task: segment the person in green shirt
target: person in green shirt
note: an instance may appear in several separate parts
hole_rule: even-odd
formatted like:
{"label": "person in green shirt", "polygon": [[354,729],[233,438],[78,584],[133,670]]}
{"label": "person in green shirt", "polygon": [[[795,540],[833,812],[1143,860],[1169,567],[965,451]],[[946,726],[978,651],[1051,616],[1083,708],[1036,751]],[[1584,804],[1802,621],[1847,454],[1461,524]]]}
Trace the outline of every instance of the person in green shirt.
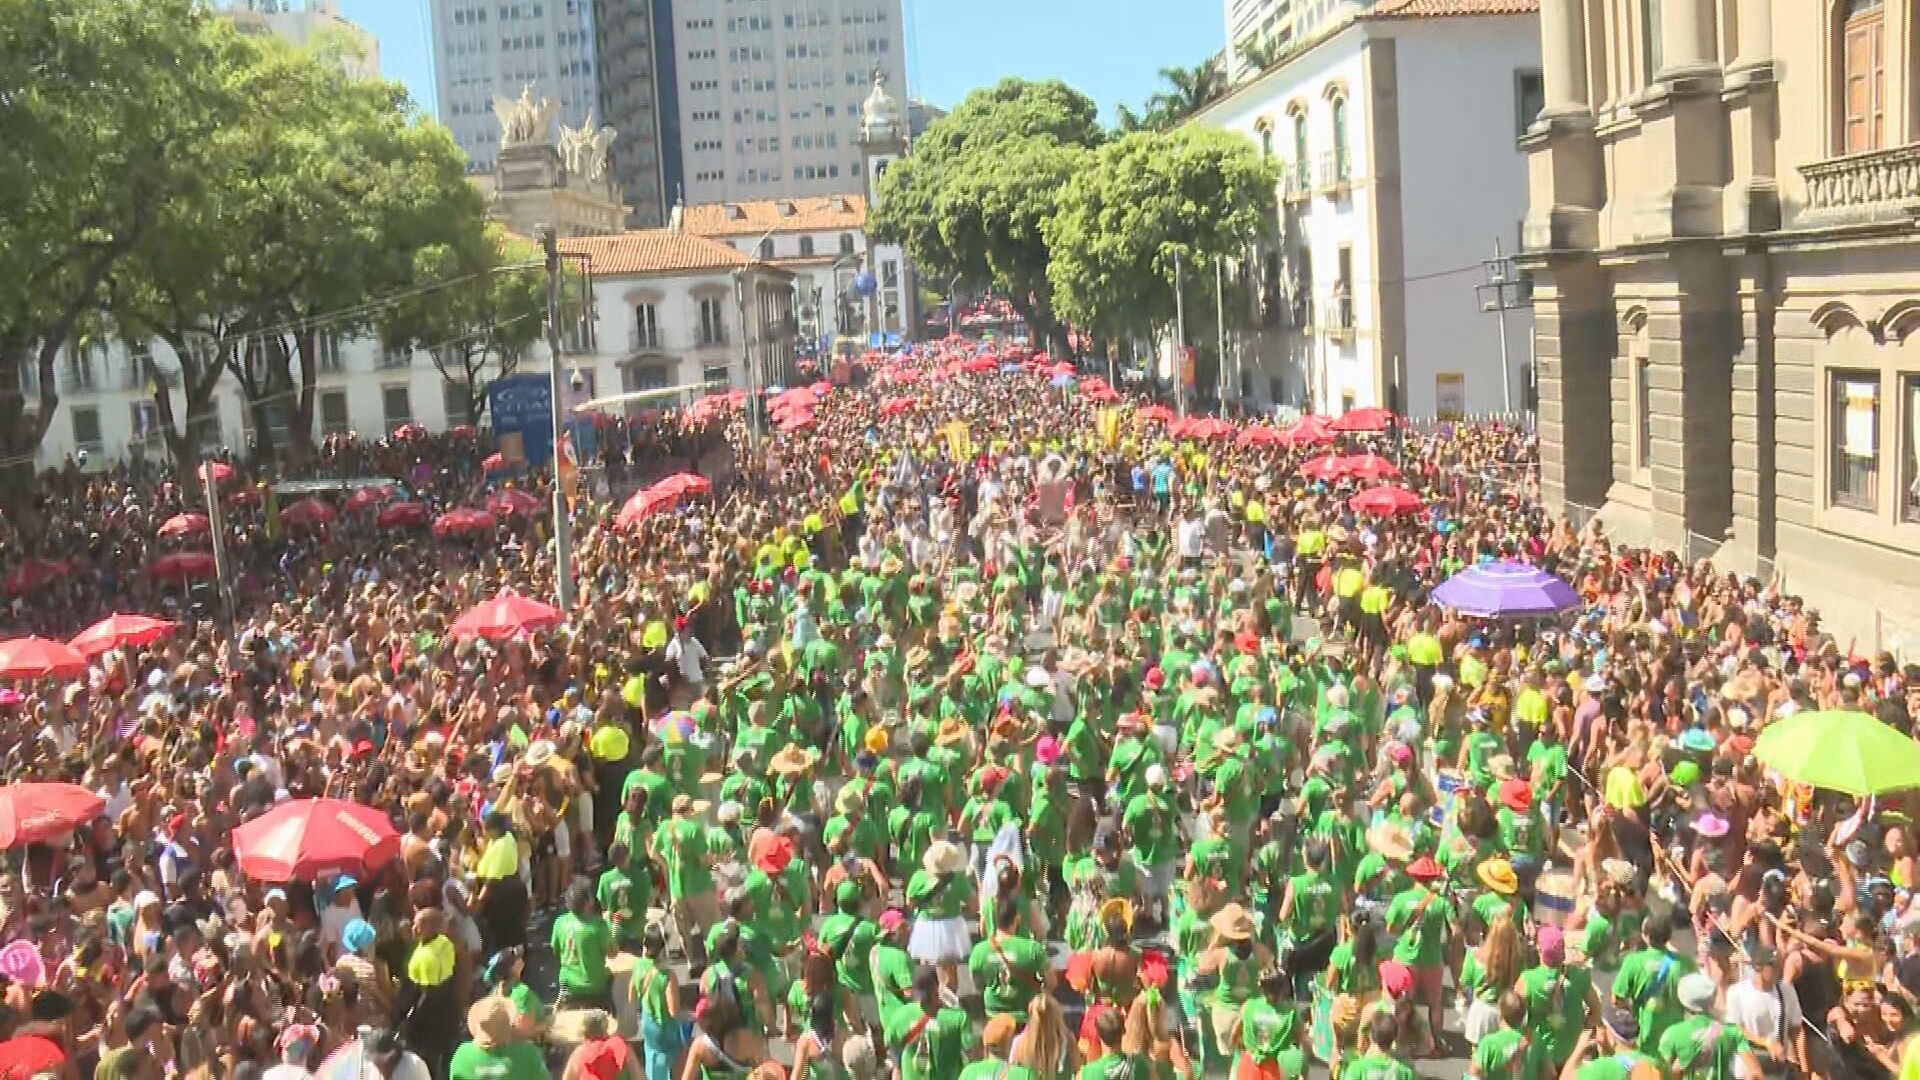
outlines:
{"label": "person in green shirt", "polygon": [[1468,1080],[1556,1080],[1546,1074],[1544,1062],[1537,1043],[1526,1030],[1527,1003],[1524,997],[1510,989],[1499,994],[1498,1005],[1501,1027],[1482,1036],[1475,1048],[1467,1074]]}
{"label": "person in green shirt", "polygon": [[1393,1054],[1393,1048],[1400,1035],[1399,1024],[1391,1010],[1382,1010],[1375,1013],[1368,1022],[1369,1051],[1345,1062],[1339,1072],[1340,1080],[1418,1080],[1417,1075],[1409,1064]]}
{"label": "person in green shirt", "polygon": [[885,1040],[901,1064],[901,1080],[946,1080],[959,1074],[973,1039],[972,1023],[964,1009],[943,1006],[940,976],[934,968],[924,967],[915,974],[911,988],[911,997],[888,1014],[884,1026]]}
{"label": "person in green shirt", "polygon": [[600,908],[613,927],[616,942],[623,947],[637,946],[640,941],[645,912],[651,899],[652,875],[645,867],[637,877],[630,873],[629,863],[630,854],[626,844],[617,841],[608,848],[607,867],[598,879],[595,896]]}
{"label": "person in green shirt", "polygon": [[468,1011],[469,1041],[461,1044],[452,1055],[448,1070],[449,1080],[548,1080],[550,1074],[540,1048],[522,1038],[516,1025],[514,1009],[506,998],[490,994],[476,1002]]}
{"label": "person in green shirt", "polygon": [[1445,874],[1432,857],[1423,855],[1407,867],[1405,874],[1415,882],[1413,886],[1395,895],[1387,907],[1386,924],[1389,931],[1399,935],[1392,957],[1414,971],[1416,1000],[1424,1000],[1428,1007],[1431,1030],[1441,1031],[1444,1007],[1442,990],[1445,960],[1456,917],[1452,900],[1433,888]]}
{"label": "person in green shirt", "polygon": [[1292,948],[1289,965],[1302,981],[1323,968],[1338,940],[1338,923],[1344,900],[1343,893],[1325,872],[1331,853],[1324,837],[1309,837],[1302,846],[1306,870],[1288,879],[1276,916],[1276,921],[1290,937]]}
{"label": "person in green shirt", "polygon": [[1566,964],[1564,935],[1559,927],[1548,925],[1540,928],[1537,937],[1540,964],[1522,973],[1516,988],[1528,1002],[1528,1033],[1539,1043],[1549,1067],[1556,1073],[1572,1055],[1575,1041],[1587,1025],[1589,1014],[1599,1012],[1599,999],[1592,983],[1590,967]]}
{"label": "person in green shirt", "polygon": [[1282,1077],[1304,1077],[1306,1066],[1305,1036],[1306,1032],[1293,991],[1292,981],[1283,969],[1273,968],[1260,974],[1260,995],[1244,1003],[1239,1020],[1239,1040],[1243,1055],[1257,1068],[1277,1065]]}
{"label": "person in green shirt", "polygon": [[1051,971],[1049,957],[1044,943],[1024,935],[1023,903],[1019,894],[995,897],[995,931],[973,947],[968,963],[975,985],[980,988],[988,1018],[1003,1015],[1025,1016],[1028,1005],[1037,994],[1047,992]]}
{"label": "person in green shirt", "polygon": [[1499,790],[1500,807],[1496,813],[1496,824],[1500,840],[1514,869],[1523,883],[1530,883],[1541,867],[1547,851],[1547,829],[1534,800],[1532,785],[1526,780],[1512,778],[1501,782]]}
{"label": "person in green shirt", "polygon": [[986,1022],[980,1038],[982,1058],[969,1064],[960,1072],[958,1080],[1038,1080],[1031,1069],[1008,1062],[1008,1055],[1015,1036],[1020,1029],[1020,1024],[1013,1016],[994,1016]]}
{"label": "person in green shirt", "polygon": [[1648,916],[1642,926],[1642,937],[1646,947],[1625,957],[1610,991],[1615,1004],[1636,1011],[1642,1044],[1657,1047],[1666,1030],[1682,1019],[1677,992],[1680,981],[1696,969],[1693,961],[1671,950],[1670,943],[1674,924],[1672,914],[1656,911]]}
{"label": "person in green shirt", "polygon": [[1167,789],[1167,773],[1164,766],[1156,762],[1144,769],[1145,790],[1131,799],[1125,806],[1123,821],[1137,860],[1146,871],[1141,890],[1149,908],[1150,919],[1157,925],[1165,925],[1167,913],[1166,905],[1181,849],[1178,810]]}
{"label": "person in green shirt", "polygon": [[1717,986],[1711,974],[1697,971],[1682,977],[1676,994],[1687,1017],[1666,1029],[1656,1044],[1654,1054],[1671,1080],[1732,1080],[1736,1076],[1745,1078],[1761,1076],[1759,1063],[1740,1026],[1719,1021],[1710,1014],[1717,995]]}
{"label": "person in green shirt", "polygon": [[671,911],[685,956],[696,965],[704,961],[704,934],[718,919],[718,906],[708,861],[710,854],[707,830],[698,816],[706,806],[684,793],[674,795],[671,806],[672,817],[659,825],[649,842],[649,851],[653,859],[665,872]]}
{"label": "person in green shirt", "polygon": [[536,1037],[544,1033],[548,1025],[549,1011],[545,1003],[525,981],[524,947],[514,946],[501,951],[490,960],[483,974],[486,982],[492,986],[495,994],[505,997],[514,1006],[520,1030],[527,1035]]}
{"label": "person in green shirt", "polygon": [[643,1062],[648,1080],[671,1077],[671,1071],[685,1045],[685,1033],[681,1022],[678,982],[666,962],[666,936],[663,926],[653,924],[646,927],[642,936],[640,952],[631,975],[629,989],[639,1022]]}
{"label": "person in green shirt", "polygon": [[905,1003],[912,988],[915,970],[914,963],[906,948],[909,924],[903,912],[896,908],[883,912],[878,921],[879,937],[869,955],[871,983],[882,1025],[892,1011]]}
{"label": "person in green shirt", "polygon": [[1658,1061],[1638,1049],[1639,1025],[1634,1013],[1625,1009],[1613,1008],[1607,1010],[1599,1027],[1583,1032],[1576,1043],[1574,1053],[1560,1073],[1559,1080],[1662,1080],[1663,1073]]}
{"label": "person in green shirt", "polygon": [[613,1008],[609,993],[611,977],[606,958],[614,949],[613,931],[598,909],[591,886],[585,880],[577,880],[569,885],[566,896],[567,909],[553,924],[550,943],[558,962],[559,1008]]}
{"label": "person in green shirt", "polygon": [[1208,921],[1214,937],[1212,944],[1195,959],[1194,971],[1200,977],[1213,977],[1213,986],[1205,998],[1219,1055],[1224,1060],[1230,1060],[1239,1048],[1237,1027],[1242,1008],[1259,993],[1259,974],[1271,960],[1270,954],[1255,938],[1255,924],[1251,915],[1240,903],[1228,903]]}
{"label": "person in green shirt", "polygon": [[1099,1044],[1099,1055],[1081,1066],[1077,1074],[1078,1080],[1132,1080],[1149,1075],[1148,1063],[1137,1055],[1129,1055],[1123,1052],[1125,1015],[1117,1009],[1107,1007],[1095,1017],[1094,1031]]}

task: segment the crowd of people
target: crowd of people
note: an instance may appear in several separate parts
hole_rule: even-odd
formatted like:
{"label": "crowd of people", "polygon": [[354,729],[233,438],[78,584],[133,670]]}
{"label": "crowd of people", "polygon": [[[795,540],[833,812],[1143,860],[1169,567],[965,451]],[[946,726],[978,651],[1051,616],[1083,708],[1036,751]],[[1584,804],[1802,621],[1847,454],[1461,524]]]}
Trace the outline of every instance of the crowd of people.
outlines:
{"label": "crowd of people", "polygon": [[[245,466],[220,486],[231,581],[224,604],[147,571],[172,546],[159,524],[201,503],[190,479],[70,472],[48,479],[33,523],[6,523],[0,572],[57,561],[13,596],[9,630],[67,636],[114,610],[172,617],[174,633],[100,654],[84,676],[23,682],[0,694],[0,780],[73,782],[99,794],[105,810],[70,833],[13,848],[0,888],[0,1073],[13,1077],[461,1080],[691,1080],[1300,1078],[1312,1067],[1349,1080],[1413,1080],[1431,1061],[1466,1058],[1477,1080],[1739,1080],[1910,1076],[1920,949],[1912,799],[1854,797],[1784,781],[1751,756],[1759,732],[1796,712],[1844,707],[1909,730],[1920,711],[1920,667],[1849,654],[1789,592],[1555,521],[1537,502],[1530,435],[1502,425],[1226,426],[1197,435],[1140,400],[954,339],[873,361],[859,384],[781,400],[763,444],[745,437],[753,409],[660,417],[620,466],[644,474],[654,451],[732,451],[710,490],[633,515],[585,493],[573,507],[576,603],[561,627],[494,639],[453,632],[463,611],[504,593],[552,599],[557,559],[538,513],[459,540],[377,522],[373,503],[312,529],[285,528]],[[372,807],[400,834],[391,859],[267,881],[242,869],[232,830],[289,802],[326,796]],[[546,500],[546,478],[489,474],[478,433],[329,447],[324,468],[384,477],[437,512],[516,486]],[[1431,601],[1449,576],[1494,559],[1529,563],[1573,585],[1580,603],[1553,619],[1475,619]],[[1351,497],[1389,478],[1415,499],[1391,513],[1354,510]],[[1309,459],[1371,453],[1365,474],[1308,467]]]}

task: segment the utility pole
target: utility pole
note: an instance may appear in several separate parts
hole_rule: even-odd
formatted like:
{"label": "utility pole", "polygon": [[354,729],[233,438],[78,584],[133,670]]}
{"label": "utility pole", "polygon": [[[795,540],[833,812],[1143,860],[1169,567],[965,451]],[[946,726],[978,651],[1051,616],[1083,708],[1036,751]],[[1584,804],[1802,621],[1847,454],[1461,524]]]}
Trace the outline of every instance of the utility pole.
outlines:
{"label": "utility pole", "polygon": [[573,560],[570,513],[560,466],[561,440],[566,435],[562,369],[564,360],[560,332],[563,262],[557,246],[557,233],[553,227],[547,226],[540,232],[546,260],[547,284],[547,318],[546,335],[550,356],[550,391],[553,433],[553,510],[556,554],[556,600],[563,614],[570,616],[574,603]]}
{"label": "utility pole", "polygon": [[1218,333],[1218,366],[1217,377],[1219,410],[1223,416],[1226,412],[1229,382],[1227,329],[1225,323],[1224,282],[1224,258],[1216,256],[1216,314]]}
{"label": "utility pole", "polygon": [[[210,462],[203,462],[199,467],[203,491],[206,501],[212,551],[215,563],[216,587],[216,598],[220,611],[220,616],[231,629],[232,609],[228,592],[228,565],[219,497]],[[190,436],[198,442],[198,435],[192,433],[189,425]]]}
{"label": "utility pole", "polygon": [[748,443],[750,454],[757,462],[761,443],[761,418],[765,413],[759,369],[753,354],[747,331],[748,319],[746,300],[746,267],[736,268],[733,274],[737,312],[741,335],[741,353],[748,394]]}
{"label": "utility pole", "polygon": [[1187,414],[1186,365],[1184,323],[1183,268],[1179,250],[1175,248],[1174,257],[1176,280],[1175,298],[1176,302],[1175,393],[1177,415],[1183,419]]}
{"label": "utility pole", "polygon": [[1525,295],[1524,283],[1516,272],[1511,261],[1504,254],[1502,242],[1496,237],[1494,243],[1494,257],[1485,262],[1487,281],[1476,287],[1482,312],[1494,312],[1497,320],[1500,350],[1504,410],[1510,414],[1514,412],[1513,382],[1505,312],[1530,306],[1530,297]]}

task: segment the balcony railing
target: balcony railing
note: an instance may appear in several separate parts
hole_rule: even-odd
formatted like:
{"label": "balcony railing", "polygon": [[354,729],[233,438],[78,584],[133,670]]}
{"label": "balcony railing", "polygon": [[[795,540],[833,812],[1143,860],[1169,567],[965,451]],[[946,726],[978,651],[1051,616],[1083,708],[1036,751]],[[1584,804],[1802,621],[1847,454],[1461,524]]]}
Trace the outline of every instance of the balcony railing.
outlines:
{"label": "balcony railing", "polygon": [[1310,175],[1310,163],[1304,161],[1284,163],[1281,172],[1281,184],[1283,198],[1288,201],[1298,201],[1311,197],[1312,187]]}
{"label": "balcony railing", "polygon": [[1320,186],[1322,190],[1331,193],[1337,193],[1344,190],[1350,182],[1350,174],[1351,168],[1349,156],[1338,152],[1327,152],[1322,155],[1320,163]]}
{"label": "balcony railing", "polygon": [[628,352],[633,353],[658,350],[662,348],[662,337],[657,327],[629,327],[629,335]]}
{"label": "balcony railing", "polygon": [[1799,166],[1807,187],[1805,208],[1809,215],[1827,219],[1864,220],[1920,214],[1920,143],[1895,148],[1860,153]]}

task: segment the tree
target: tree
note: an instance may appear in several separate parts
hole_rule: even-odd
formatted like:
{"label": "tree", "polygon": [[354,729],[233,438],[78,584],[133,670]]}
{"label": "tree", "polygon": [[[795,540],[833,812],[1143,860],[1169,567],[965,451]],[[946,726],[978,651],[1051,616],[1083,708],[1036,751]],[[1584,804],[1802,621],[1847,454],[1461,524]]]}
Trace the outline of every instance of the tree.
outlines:
{"label": "tree", "polygon": [[1175,253],[1184,265],[1189,286],[1207,277],[1215,259],[1241,257],[1247,245],[1274,229],[1275,167],[1244,136],[1219,129],[1184,127],[1171,132],[1137,132],[1103,146],[1060,192],[1057,211],[1043,227],[1052,260],[1048,273],[1059,314],[1092,333],[1110,337],[1147,334],[1174,321]]}
{"label": "tree", "polygon": [[1257,74],[1264,71],[1278,62],[1282,55],[1282,50],[1273,36],[1270,35],[1251,39],[1239,47],[1241,58],[1245,61],[1252,73]]}
{"label": "tree", "polygon": [[1168,87],[1150,95],[1139,113],[1122,104],[1117,111],[1117,132],[1124,135],[1140,131],[1168,131],[1176,127],[1224,95],[1228,89],[1224,58],[1217,54],[1190,69],[1177,66],[1162,68],[1158,74]]}
{"label": "tree", "polygon": [[[464,417],[476,423],[485,407],[491,380],[513,374],[525,352],[541,339],[546,317],[546,275],[540,267],[544,257],[540,247],[491,224],[471,250],[439,244],[417,253],[415,275],[425,283],[448,281],[456,284],[427,292],[394,308],[381,329],[381,338],[390,346],[427,351],[445,383],[460,388]],[[579,293],[579,277],[570,274],[572,280],[563,283],[563,294]]]}
{"label": "tree", "polygon": [[[235,105],[222,75],[220,19],[194,0],[0,0],[0,149],[0,297],[0,503],[16,526],[33,529],[33,458],[59,403],[56,357],[83,323],[98,318],[111,279],[150,245],[164,212],[185,212],[206,198],[211,187],[201,162]],[[27,402],[22,377],[30,371],[38,380],[37,401]]]}
{"label": "tree", "polygon": [[937,281],[955,277],[990,285],[1005,296],[1037,335],[1068,351],[1063,327],[1053,315],[1046,269],[1049,256],[1042,228],[1065,181],[1086,164],[1090,151],[1102,138],[1093,101],[1062,83],[1006,79],[994,87],[973,92],[952,113],[935,122],[915,144],[913,153],[893,165],[881,182],[873,226],[877,240],[903,244],[923,274]]}

